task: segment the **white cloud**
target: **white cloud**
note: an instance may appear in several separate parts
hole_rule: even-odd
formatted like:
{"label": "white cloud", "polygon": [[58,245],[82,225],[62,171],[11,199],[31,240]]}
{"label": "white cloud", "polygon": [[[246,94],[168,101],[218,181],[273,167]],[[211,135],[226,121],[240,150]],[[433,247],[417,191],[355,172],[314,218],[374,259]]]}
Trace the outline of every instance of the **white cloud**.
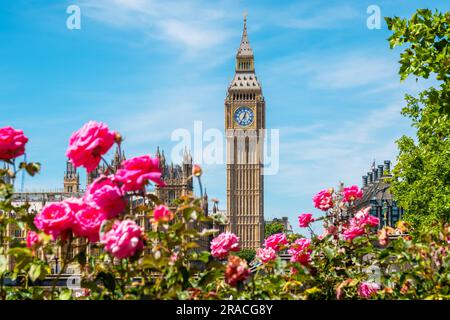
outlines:
{"label": "white cloud", "polygon": [[124,29],[133,29],[137,30],[147,37],[157,39],[187,50],[190,55],[207,49],[214,50],[228,38],[230,34],[226,26],[228,20],[224,19],[226,11],[220,6],[216,8],[208,2],[192,0],[182,2],[178,1],[126,0],[83,0],[80,5],[83,14],[89,18],[114,27]]}

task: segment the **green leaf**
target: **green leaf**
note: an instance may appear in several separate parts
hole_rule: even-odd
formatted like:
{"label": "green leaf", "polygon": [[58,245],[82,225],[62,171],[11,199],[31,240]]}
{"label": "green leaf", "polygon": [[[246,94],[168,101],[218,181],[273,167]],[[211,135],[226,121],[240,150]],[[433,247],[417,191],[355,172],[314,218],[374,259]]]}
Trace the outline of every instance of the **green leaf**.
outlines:
{"label": "green leaf", "polygon": [[69,289],[62,289],[62,290],[59,296],[59,300],[70,300],[72,297],[72,291]]}
{"label": "green leaf", "polygon": [[33,265],[32,263],[29,271],[28,274],[30,278],[33,282],[37,280],[37,279],[41,277],[42,267],[42,265],[41,264],[33,263]]}
{"label": "green leaf", "polygon": [[40,171],[41,165],[40,163],[28,163],[25,168],[25,169],[30,176],[33,176]]}
{"label": "green leaf", "polygon": [[6,272],[8,268],[7,263],[7,259],[5,255],[0,255],[0,275],[4,274]]}
{"label": "green leaf", "polygon": [[334,258],[335,254],[334,250],[331,248],[326,246],[326,247],[323,248],[325,254],[329,261],[330,261]]}
{"label": "green leaf", "polygon": [[8,255],[10,255],[14,258],[15,266],[14,264],[14,269],[18,271],[23,270],[25,270],[28,266],[28,264],[32,261],[33,257],[31,252],[28,248],[24,248],[16,247],[17,248],[12,248],[8,250]]}

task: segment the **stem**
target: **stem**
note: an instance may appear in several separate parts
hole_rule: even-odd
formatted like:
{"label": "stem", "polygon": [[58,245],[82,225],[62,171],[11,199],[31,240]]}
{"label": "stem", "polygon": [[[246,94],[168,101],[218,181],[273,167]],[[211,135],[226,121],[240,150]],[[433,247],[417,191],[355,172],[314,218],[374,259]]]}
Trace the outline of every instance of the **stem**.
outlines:
{"label": "stem", "polygon": [[311,239],[313,236],[317,236],[316,235],[312,229],[310,225],[308,225],[309,233],[310,231]]}
{"label": "stem", "polygon": [[201,180],[201,179],[200,175],[199,177],[197,177],[199,185],[201,197],[203,200],[203,192]]}
{"label": "stem", "polygon": [[120,168],[122,163],[125,160],[123,159],[122,158],[122,153],[121,144],[120,142],[116,144],[118,145],[119,161],[118,168]]}
{"label": "stem", "polygon": [[[65,254],[62,255],[62,267],[60,271],[58,272],[57,276],[53,282],[51,293],[51,298],[53,301],[54,295],[54,290],[55,292],[57,282],[60,280],[61,276],[64,272],[66,268],[67,264],[71,262],[68,258],[69,258],[70,249],[72,245],[72,243],[73,237],[71,232],[69,236],[69,241],[67,245],[67,248]],[[57,266],[57,261],[55,261],[55,269]]]}
{"label": "stem", "polygon": [[106,158],[102,157],[101,158],[103,162],[107,167],[108,169],[111,173],[115,173],[113,169],[110,165],[105,159]]}

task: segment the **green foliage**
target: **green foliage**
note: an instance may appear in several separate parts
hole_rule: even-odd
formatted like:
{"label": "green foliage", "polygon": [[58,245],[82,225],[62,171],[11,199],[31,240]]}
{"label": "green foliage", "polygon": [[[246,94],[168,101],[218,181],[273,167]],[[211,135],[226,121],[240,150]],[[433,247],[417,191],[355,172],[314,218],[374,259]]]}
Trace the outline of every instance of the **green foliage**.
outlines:
{"label": "green foliage", "polygon": [[240,251],[235,253],[234,254],[239,257],[246,260],[246,261],[250,263],[255,257],[256,251],[253,249],[244,249]]}
{"label": "green foliage", "polygon": [[410,118],[417,131],[415,139],[405,136],[401,137],[397,142],[399,149],[398,162],[393,171],[392,192],[399,203],[405,210],[405,219],[413,223],[416,228],[431,228],[438,229],[440,224],[450,220],[450,63],[450,44],[449,37],[450,13],[431,12],[430,10],[420,9],[410,19],[386,18],[389,29],[394,32],[389,39],[391,48],[402,45],[408,45],[401,54],[399,75],[403,81],[410,75],[424,78],[435,77],[439,84],[437,88],[432,87],[422,92],[416,97],[406,95],[407,106],[402,110],[402,114]]}
{"label": "green foliage", "polygon": [[279,222],[270,222],[265,224],[265,237],[267,237],[274,234],[285,232],[283,224]]}
{"label": "green foliage", "polygon": [[[413,237],[399,237],[382,246],[378,245],[377,237],[370,233],[348,242],[330,234],[322,238],[312,235],[310,261],[304,265],[283,260],[279,257],[272,261],[254,265],[254,271],[247,279],[239,281],[236,286],[226,283],[228,266],[226,261],[213,258],[209,252],[200,250],[198,240],[213,233],[208,227],[212,221],[202,213],[201,200],[190,196],[185,196],[176,201],[177,205],[172,222],[159,224],[157,229],[147,230],[145,237],[146,249],[127,259],[115,259],[108,253],[102,252],[97,256],[87,255],[87,242],[77,242],[71,235],[64,241],[53,241],[42,233],[43,241],[39,247],[32,250],[25,247],[23,242],[18,242],[6,252],[0,251],[0,280],[7,278],[16,282],[15,286],[0,286],[0,299],[55,299],[59,300],[84,299],[142,300],[149,299],[359,299],[358,288],[364,281],[377,282],[381,287],[371,299],[450,299],[450,258],[448,242],[450,238],[450,226],[445,226],[438,234],[419,233]],[[81,272],[81,288],[76,295],[71,289],[54,286],[50,288],[32,286],[33,282],[46,278],[51,270],[45,253],[54,254],[56,249],[61,250],[62,266],[60,273],[52,277],[58,280],[68,264],[79,265]],[[22,215],[21,219],[11,219],[2,213],[0,223],[0,231],[12,224],[16,227],[25,226],[33,221],[24,217],[27,207],[18,207],[14,210]],[[147,206],[139,207],[135,213],[146,213],[145,219],[150,219],[152,208],[159,200],[152,196]],[[255,250],[243,250],[234,254],[249,261],[254,260]],[[337,200],[335,205],[339,212],[352,209]],[[0,201],[2,208],[11,208],[10,197]],[[323,218],[329,226],[337,213],[330,211],[330,215]],[[14,259],[14,270],[8,270],[7,258]],[[195,223],[205,223],[206,229],[191,228]],[[72,257],[66,253],[76,248],[79,252]],[[291,235],[288,240],[292,242],[299,236]],[[2,231],[2,241],[9,240]],[[371,269],[380,271],[373,276]]]}

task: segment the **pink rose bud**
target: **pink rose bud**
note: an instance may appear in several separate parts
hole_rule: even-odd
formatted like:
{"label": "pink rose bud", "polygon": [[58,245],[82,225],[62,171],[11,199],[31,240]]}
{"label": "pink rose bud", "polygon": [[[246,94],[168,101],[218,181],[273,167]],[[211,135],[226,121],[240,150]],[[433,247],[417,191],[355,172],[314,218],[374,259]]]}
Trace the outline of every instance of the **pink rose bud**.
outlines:
{"label": "pink rose bud", "polygon": [[200,177],[202,174],[202,170],[200,166],[196,164],[194,164],[192,170],[192,175],[196,177]]}
{"label": "pink rose bud", "polygon": [[26,241],[28,249],[29,248],[35,248],[41,244],[42,243],[42,239],[39,234],[34,231],[30,231],[32,230],[28,231]]}

